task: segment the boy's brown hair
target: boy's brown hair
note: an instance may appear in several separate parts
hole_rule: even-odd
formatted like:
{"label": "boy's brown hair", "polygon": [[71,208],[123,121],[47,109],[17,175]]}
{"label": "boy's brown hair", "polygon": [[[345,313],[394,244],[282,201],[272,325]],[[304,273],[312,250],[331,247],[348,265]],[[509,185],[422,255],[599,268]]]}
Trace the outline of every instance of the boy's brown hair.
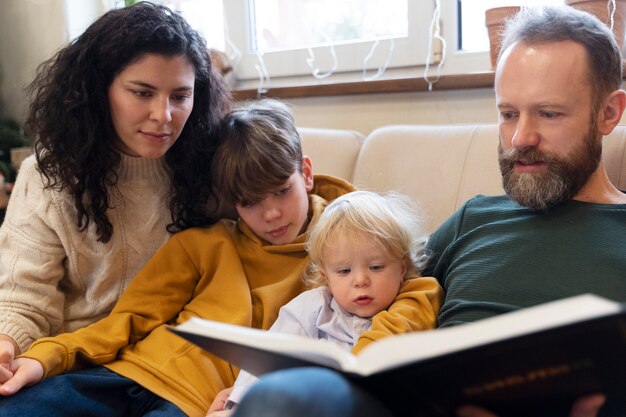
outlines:
{"label": "boy's brown hair", "polygon": [[265,99],[249,103],[244,106],[231,111],[222,121],[219,131],[220,141],[212,163],[214,192],[228,203],[235,205],[247,205],[261,201],[271,192],[285,183],[291,175],[302,170],[302,152],[300,136],[296,129],[293,117],[287,106],[277,100]]}

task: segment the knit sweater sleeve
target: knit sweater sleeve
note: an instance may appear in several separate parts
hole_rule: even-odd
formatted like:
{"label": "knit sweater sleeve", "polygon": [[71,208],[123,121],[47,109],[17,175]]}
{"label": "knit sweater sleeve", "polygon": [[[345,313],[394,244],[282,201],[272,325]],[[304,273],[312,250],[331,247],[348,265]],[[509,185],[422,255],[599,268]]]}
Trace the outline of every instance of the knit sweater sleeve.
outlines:
{"label": "knit sweater sleeve", "polygon": [[384,337],[407,332],[431,329],[435,328],[437,317],[443,298],[443,291],[435,278],[427,277],[420,277],[407,280],[403,285],[393,304],[386,310],[380,312],[373,317],[371,330],[362,333],[352,350],[353,354],[357,354],[370,343]]}
{"label": "knit sweater sleeve", "polygon": [[[201,276],[198,263],[192,259],[178,238],[179,234],[169,239],[151,259],[133,280],[109,315],[93,324],[75,331],[37,340],[23,356],[37,360],[42,363],[46,377],[82,368],[87,364],[92,365],[104,364],[114,360],[122,349],[146,337],[150,332],[163,324],[173,322],[193,296],[194,291]],[[207,243],[202,248],[209,253],[219,251]]]}
{"label": "knit sweater sleeve", "polygon": [[53,225],[59,218],[52,201],[52,193],[44,191],[41,177],[36,168],[36,162],[34,156],[23,161],[7,210],[4,222],[0,228],[0,333],[12,337],[24,351],[33,340],[50,334],[51,330],[62,327],[64,299],[63,291],[58,285],[64,274],[64,260],[66,255]]}

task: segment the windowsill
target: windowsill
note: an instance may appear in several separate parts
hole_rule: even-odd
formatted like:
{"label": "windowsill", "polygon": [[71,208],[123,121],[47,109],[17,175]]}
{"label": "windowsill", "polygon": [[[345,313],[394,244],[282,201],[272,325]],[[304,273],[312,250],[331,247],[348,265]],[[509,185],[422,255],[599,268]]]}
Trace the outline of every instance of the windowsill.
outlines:
{"label": "windowsill", "polygon": [[[404,77],[400,78],[366,81],[330,83],[312,83],[287,85],[272,87],[259,97],[257,89],[233,89],[232,93],[234,100],[246,100],[264,97],[269,97],[281,99],[292,98],[319,97],[345,95],[408,92],[420,92],[429,90],[429,86],[423,77]],[[432,91],[440,91],[479,88],[492,88],[494,83],[494,71],[489,71],[457,75],[443,75],[437,82],[432,85]]]}

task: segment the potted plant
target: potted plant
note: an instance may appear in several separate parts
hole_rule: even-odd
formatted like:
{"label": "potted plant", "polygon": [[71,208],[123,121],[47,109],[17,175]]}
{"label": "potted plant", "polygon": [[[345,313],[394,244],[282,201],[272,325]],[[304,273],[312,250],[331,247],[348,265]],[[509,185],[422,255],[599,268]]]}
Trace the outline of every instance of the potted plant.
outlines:
{"label": "potted plant", "polygon": [[491,69],[495,69],[500,49],[502,31],[506,20],[510,18],[520,10],[520,6],[506,6],[502,7],[498,7],[485,10],[485,23],[488,31],[490,48]]}
{"label": "potted plant", "polygon": [[0,172],[5,178],[5,180],[10,182],[14,181],[17,167],[14,167],[11,162],[11,149],[27,147],[30,145],[30,141],[23,135],[19,123],[11,119],[0,120]]}

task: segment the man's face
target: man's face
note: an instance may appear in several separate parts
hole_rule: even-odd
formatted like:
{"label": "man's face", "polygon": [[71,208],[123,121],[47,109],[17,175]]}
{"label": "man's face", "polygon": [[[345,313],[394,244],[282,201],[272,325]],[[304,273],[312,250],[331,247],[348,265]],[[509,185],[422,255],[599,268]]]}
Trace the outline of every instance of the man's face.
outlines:
{"label": "man's face", "polygon": [[587,77],[587,57],[583,47],[571,40],[533,45],[519,43],[512,45],[503,55],[498,66],[496,76],[496,98],[499,114],[499,131],[500,135],[499,158],[505,191],[514,200],[533,209],[544,210],[565,200],[574,198],[585,185],[590,177],[596,170],[601,157],[601,136],[597,129],[592,96],[592,88]]}
{"label": "man's face", "polygon": [[299,234],[303,232],[308,222],[308,211],[309,205],[308,194],[313,188],[313,180],[312,167],[309,158],[303,157],[302,172],[296,172],[281,186],[269,193],[262,201],[252,204],[235,206],[239,216],[253,231],[256,235],[273,245],[281,245],[293,242]]}

